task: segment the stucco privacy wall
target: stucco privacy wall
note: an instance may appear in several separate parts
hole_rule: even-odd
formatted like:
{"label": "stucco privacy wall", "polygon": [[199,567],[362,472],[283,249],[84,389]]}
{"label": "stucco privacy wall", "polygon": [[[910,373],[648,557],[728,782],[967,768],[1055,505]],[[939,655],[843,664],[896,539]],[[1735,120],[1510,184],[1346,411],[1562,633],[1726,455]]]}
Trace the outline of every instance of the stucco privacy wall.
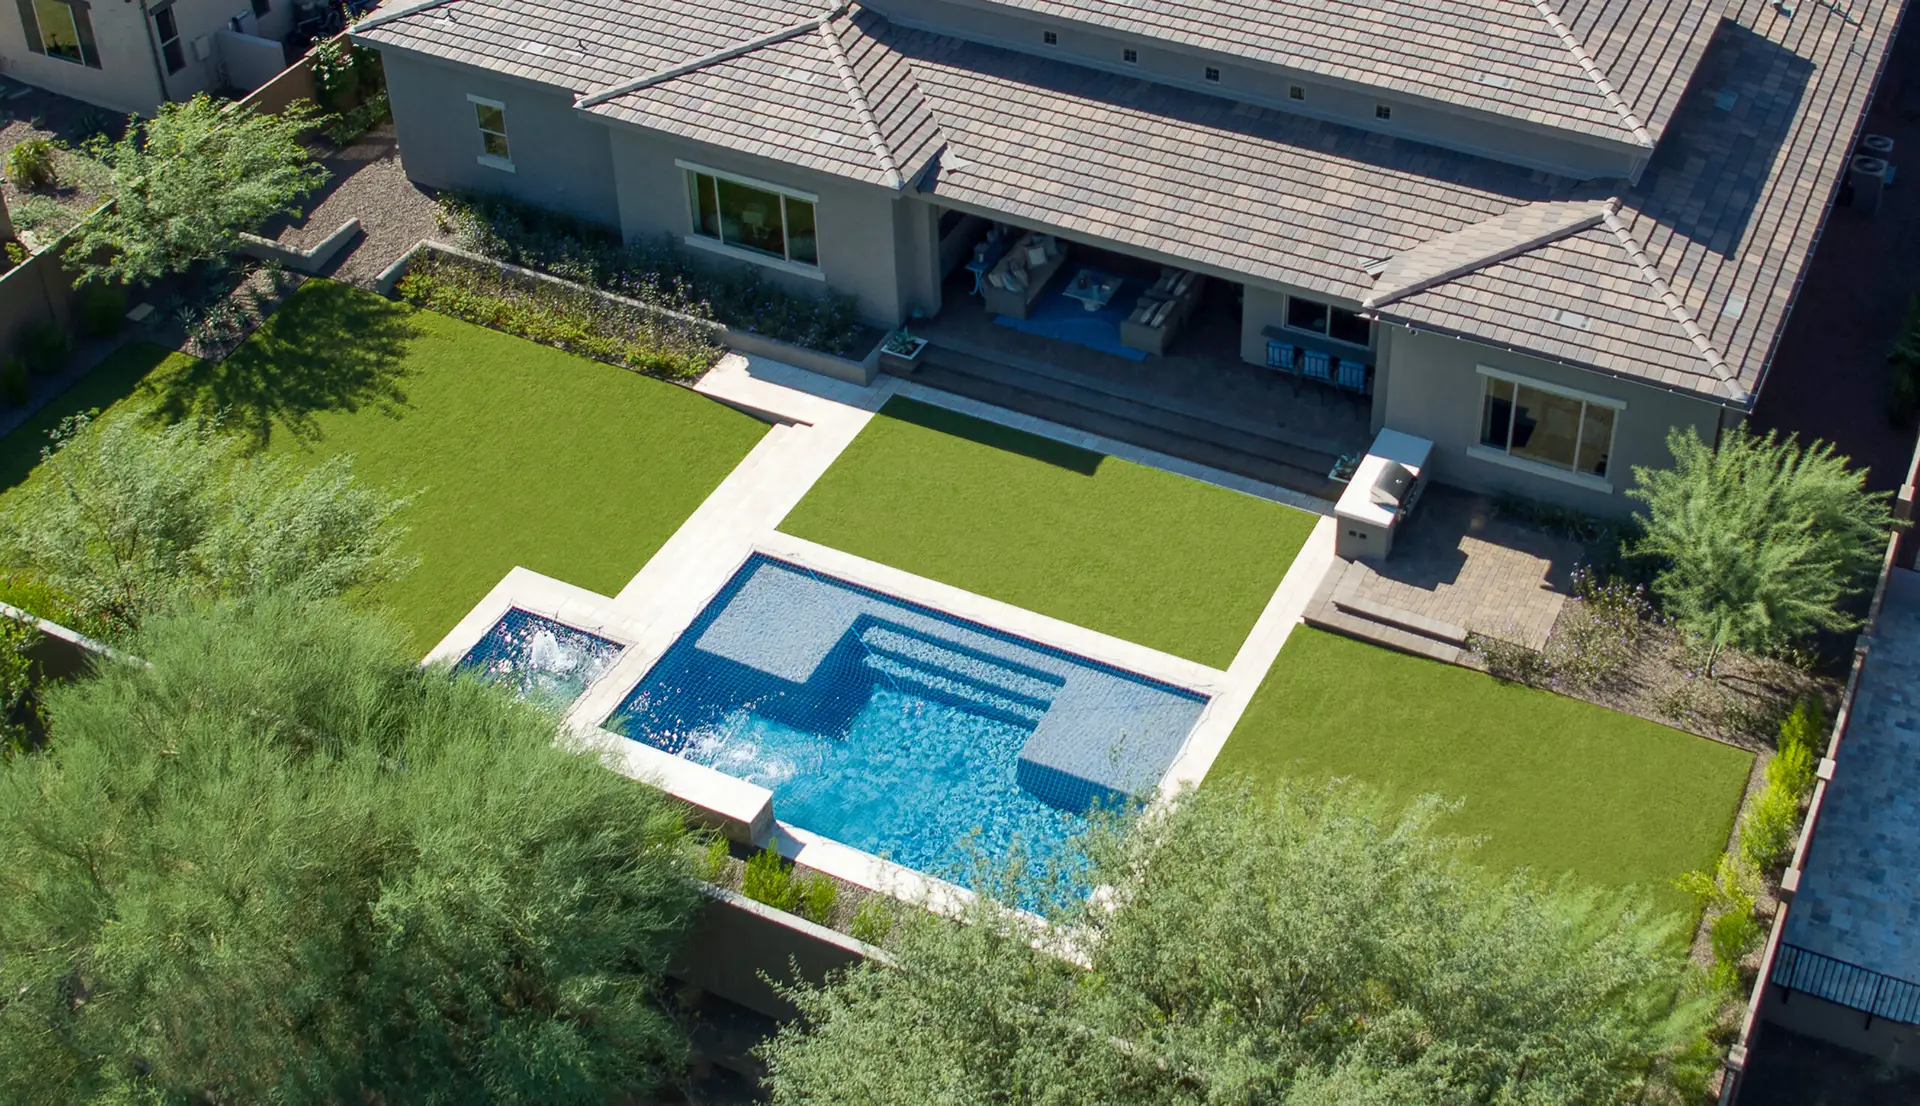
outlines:
{"label": "stucco privacy wall", "polygon": [[[1443,482],[1486,492],[1506,492],[1559,503],[1595,514],[1624,514],[1634,506],[1625,496],[1633,466],[1669,467],[1671,459],[1665,444],[1668,429],[1694,428],[1704,442],[1716,442],[1722,407],[1707,401],[1513,353],[1468,341],[1395,327],[1390,338],[1392,372],[1378,375],[1376,389],[1385,387],[1384,425],[1434,441],[1435,476]],[[1609,491],[1483,459],[1468,452],[1479,440],[1483,395],[1479,365],[1583,393],[1615,399],[1626,405],[1617,415],[1614,442],[1608,460]]]}
{"label": "stucco privacy wall", "polygon": [[[1117,33],[1091,24],[1053,20],[939,0],[874,0],[865,4],[899,24],[1190,89],[1211,95],[1274,106],[1290,113],[1437,144],[1452,149],[1581,178],[1631,176],[1647,153],[1628,144],[1592,140],[1464,109],[1450,109],[1432,102],[1339,83],[1197,49],[1178,50],[1149,37]],[[1378,120],[1374,108],[1385,103],[1392,107],[1392,121]],[[1203,75],[1208,66],[1220,70],[1222,80],[1209,83]],[[1298,85],[1306,92],[1303,100],[1291,100],[1289,87]],[[1057,34],[1057,45],[1045,45],[1042,35],[1049,30]],[[1137,62],[1124,62],[1122,50],[1135,49]]]}
{"label": "stucco privacy wall", "polygon": [[[502,194],[518,201],[556,210],[613,228],[621,225],[607,128],[575,111],[572,94],[549,86],[497,77],[474,68],[448,65],[388,47],[382,53],[397,139],[407,176],[428,186]],[[482,139],[470,95],[503,103],[513,171],[481,163]]]}
{"label": "stucco privacy wall", "polygon": [[[818,295],[827,287],[857,297],[864,320],[883,327],[895,325],[911,314],[917,289],[924,288],[934,263],[930,243],[918,245],[918,237],[898,225],[925,221],[927,214],[909,210],[923,205],[885,189],[616,123],[605,131],[611,135],[613,172],[617,184],[619,225],[627,238],[667,236],[684,241],[693,229],[685,173],[680,161],[816,195],[816,231],[821,279],[763,265],[761,270],[796,292]],[[713,255],[716,264],[756,264],[733,255]]]}

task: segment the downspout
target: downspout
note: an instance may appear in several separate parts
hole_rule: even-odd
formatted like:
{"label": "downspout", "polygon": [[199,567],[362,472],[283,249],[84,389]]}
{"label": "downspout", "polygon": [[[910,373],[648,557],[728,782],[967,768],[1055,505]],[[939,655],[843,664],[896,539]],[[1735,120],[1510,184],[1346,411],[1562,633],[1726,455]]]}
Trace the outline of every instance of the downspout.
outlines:
{"label": "downspout", "polygon": [[149,44],[149,56],[154,68],[159,89],[161,102],[171,102],[170,96],[157,42],[154,36],[153,23],[148,7],[148,0],[139,0],[139,6],[146,38]]}

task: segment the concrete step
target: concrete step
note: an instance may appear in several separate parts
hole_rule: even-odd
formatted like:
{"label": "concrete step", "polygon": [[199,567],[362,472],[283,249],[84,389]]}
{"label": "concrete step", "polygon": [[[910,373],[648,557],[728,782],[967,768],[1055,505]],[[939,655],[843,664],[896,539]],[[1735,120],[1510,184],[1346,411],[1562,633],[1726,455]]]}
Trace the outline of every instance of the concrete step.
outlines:
{"label": "concrete step", "polygon": [[1369,571],[1358,563],[1336,561],[1308,604],[1302,619],[1311,626],[1399,651],[1452,664],[1462,663],[1467,631],[1457,626],[1362,598],[1357,590]]}
{"label": "concrete step", "polygon": [[1264,439],[1191,419],[1173,412],[949,350],[928,347],[911,378],[919,383],[1201,464],[1325,499],[1335,498],[1335,486],[1325,477],[1335,458],[1270,439]]}
{"label": "concrete step", "polygon": [[1302,618],[1308,625],[1394,650],[1451,664],[1460,664],[1462,650],[1426,636],[1348,613],[1330,604],[1307,612]]}

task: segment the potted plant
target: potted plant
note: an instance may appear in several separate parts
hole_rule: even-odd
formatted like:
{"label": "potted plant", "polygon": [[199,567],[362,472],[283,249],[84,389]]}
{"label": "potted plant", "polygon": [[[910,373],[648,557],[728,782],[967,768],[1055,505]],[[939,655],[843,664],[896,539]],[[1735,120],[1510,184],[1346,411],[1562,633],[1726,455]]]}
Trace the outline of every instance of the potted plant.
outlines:
{"label": "potted plant", "polygon": [[881,358],[884,368],[895,373],[910,373],[916,365],[917,359],[928,344],[926,339],[913,335],[903,327],[889,334],[881,346]]}
{"label": "potted plant", "polygon": [[1350,481],[1356,471],[1362,455],[1357,453],[1347,453],[1337,459],[1328,474],[1328,479],[1334,483],[1345,485]]}

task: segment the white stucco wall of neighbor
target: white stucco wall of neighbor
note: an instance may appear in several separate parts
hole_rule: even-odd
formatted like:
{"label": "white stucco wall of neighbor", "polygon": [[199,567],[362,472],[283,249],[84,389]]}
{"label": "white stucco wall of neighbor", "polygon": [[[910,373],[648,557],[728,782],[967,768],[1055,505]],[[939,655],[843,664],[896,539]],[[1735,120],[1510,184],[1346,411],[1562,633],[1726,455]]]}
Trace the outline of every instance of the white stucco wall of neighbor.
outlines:
{"label": "white stucco wall of neighbor", "polygon": [[[250,0],[110,0],[94,0],[76,5],[85,11],[96,44],[98,67],[37,52],[30,47],[21,4],[0,4],[0,60],[8,77],[117,112],[152,115],[165,100],[180,100],[227,83],[249,89],[263,70],[263,65],[243,65],[244,72],[228,72],[215,35],[238,20],[245,35],[278,41],[291,32],[294,0],[267,0],[265,15],[257,14]],[[165,73],[156,16],[161,9],[170,13],[168,20],[178,36],[180,67]],[[275,55],[269,77],[283,66]],[[49,7],[47,17],[54,20],[59,14]],[[53,8],[62,7],[68,0],[54,0]]]}
{"label": "white stucco wall of neighbor", "polygon": [[[1394,328],[1389,341],[1390,360],[1375,386],[1386,390],[1379,407],[1387,427],[1434,441],[1434,474],[1439,481],[1479,491],[1514,494],[1559,503],[1598,515],[1622,515],[1635,505],[1624,493],[1632,486],[1632,466],[1665,467],[1671,462],[1665,441],[1670,428],[1693,427],[1704,441],[1716,441],[1723,407],[1702,399],[1445,336]],[[1584,477],[1498,456],[1479,445],[1486,369],[1615,406],[1615,426],[1604,478]]]}

